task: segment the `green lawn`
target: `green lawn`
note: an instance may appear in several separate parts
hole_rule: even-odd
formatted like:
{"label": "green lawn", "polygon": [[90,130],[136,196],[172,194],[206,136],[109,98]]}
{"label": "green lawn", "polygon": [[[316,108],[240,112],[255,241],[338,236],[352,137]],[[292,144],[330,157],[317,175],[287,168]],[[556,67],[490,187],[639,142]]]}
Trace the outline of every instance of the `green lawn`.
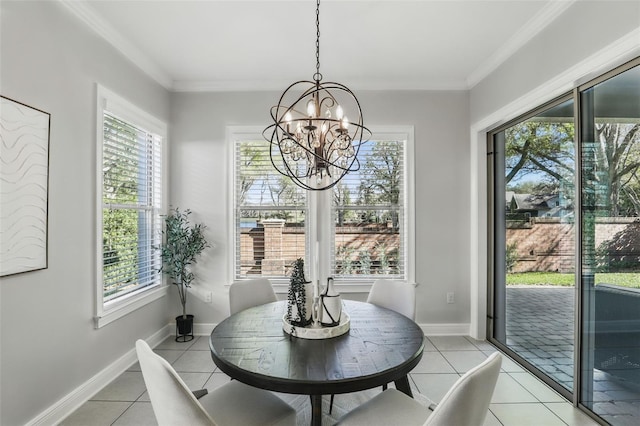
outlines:
{"label": "green lawn", "polygon": [[[542,285],[565,286],[574,286],[574,274],[567,274],[548,272],[531,272],[529,273],[520,273],[506,274],[507,285]],[[609,284],[634,288],[640,288],[640,273],[597,273],[595,277],[596,284]]]}

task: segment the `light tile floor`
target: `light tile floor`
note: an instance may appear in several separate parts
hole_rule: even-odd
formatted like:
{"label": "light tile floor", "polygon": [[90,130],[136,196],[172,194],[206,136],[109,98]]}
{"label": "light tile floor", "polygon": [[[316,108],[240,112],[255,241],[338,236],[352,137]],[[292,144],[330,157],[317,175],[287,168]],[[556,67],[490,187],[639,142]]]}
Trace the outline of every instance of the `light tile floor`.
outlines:
{"label": "light tile floor", "polygon": [[[549,425],[597,425],[592,419],[573,407],[557,393],[509,359],[505,357],[485,425],[523,426],[528,425],[544,426]],[[423,358],[410,375],[412,388],[435,402],[439,401],[454,382],[466,371],[483,360],[496,349],[488,343],[461,336],[435,336],[428,337]],[[61,424],[65,426],[132,425],[152,425],[156,423],[139,367],[136,363],[68,417]],[[203,336],[186,343],[177,343],[170,337],[154,350],[169,361],[192,389],[208,388],[213,389],[227,382],[230,378],[217,370],[210,357],[208,346],[208,336]],[[349,395],[336,395],[335,407],[346,411],[358,400]],[[295,400],[300,405],[307,404],[308,397],[281,395],[287,402]],[[374,389],[359,393],[361,398],[368,398],[381,390]],[[297,423],[303,426],[308,425],[308,419],[300,416]],[[333,424],[333,418],[326,417],[322,423]],[[326,404],[323,413],[328,411]]]}

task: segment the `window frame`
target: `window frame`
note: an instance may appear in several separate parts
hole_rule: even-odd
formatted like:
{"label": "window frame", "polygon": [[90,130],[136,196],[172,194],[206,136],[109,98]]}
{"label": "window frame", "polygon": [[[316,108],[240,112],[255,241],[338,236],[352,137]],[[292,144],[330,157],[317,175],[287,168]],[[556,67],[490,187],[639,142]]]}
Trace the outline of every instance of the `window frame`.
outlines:
{"label": "window frame", "polygon": [[[404,145],[404,174],[403,178],[404,202],[403,210],[405,221],[404,239],[403,243],[405,254],[404,264],[405,274],[404,281],[415,283],[415,175],[414,126],[369,126],[376,140],[399,140],[406,141]],[[264,127],[252,126],[227,126],[226,136],[227,162],[230,166],[229,178],[227,183],[228,193],[227,199],[228,211],[227,237],[231,254],[228,260],[227,285],[238,279],[235,274],[236,250],[236,202],[235,183],[236,171],[235,145],[238,140],[250,140],[263,139],[262,132]],[[319,265],[320,270],[329,271],[331,256],[321,253],[330,253],[334,242],[328,241],[318,248],[311,241],[324,241],[321,228],[333,227],[331,220],[333,207],[327,201],[331,202],[332,190],[326,191],[307,191],[307,220],[305,225],[306,243],[306,259],[313,259],[318,249],[320,253]],[[357,277],[336,279],[335,283],[340,292],[348,293],[368,293],[376,277],[369,276],[363,278]],[[289,278],[269,278],[276,293],[287,294],[289,282]],[[311,280],[314,267],[311,262],[305,261],[306,271]],[[326,276],[321,274],[321,287]],[[319,208],[320,204],[329,207]],[[315,223],[319,226],[310,226]]]}
{"label": "window frame", "polygon": [[[236,255],[238,248],[238,242],[236,238],[236,184],[236,176],[237,172],[236,163],[236,144],[240,141],[258,140],[262,141],[266,144],[270,143],[265,140],[262,134],[264,127],[254,126],[227,126],[226,131],[227,164],[231,167],[227,174],[228,178],[227,204],[228,208],[227,240],[231,249],[228,261],[227,272],[228,279],[226,281],[229,287],[233,281],[249,280],[253,278],[238,278],[236,275]],[[305,243],[305,269],[310,272],[306,260],[309,254],[309,224],[311,216],[309,194],[307,194],[306,198]],[[277,293],[286,293],[288,291],[289,279],[286,277],[267,277]],[[255,278],[260,278],[263,276],[257,276]]]}
{"label": "window frame", "polygon": [[[401,232],[400,239],[404,254],[404,277],[398,277],[383,275],[377,277],[373,275],[360,277],[356,275],[349,277],[336,277],[334,282],[338,289],[343,292],[356,293],[369,292],[371,286],[375,280],[380,279],[400,280],[415,284],[415,157],[414,126],[370,126],[372,133],[372,140],[383,141],[397,140],[405,142],[403,155],[404,159],[402,184],[403,194],[401,198],[404,202],[400,209],[403,213],[403,228]],[[330,254],[334,249],[335,224],[333,220],[333,213],[335,209],[331,198],[329,198],[330,206],[327,210],[328,217],[326,220],[331,228],[329,246]],[[333,271],[332,256],[325,262],[325,270]]]}
{"label": "window frame", "polygon": [[159,273],[157,281],[152,284],[105,302],[103,286],[103,217],[102,213],[103,205],[103,175],[102,170],[104,135],[104,112],[113,114],[137,127],[142,128],[162,138],[160,159],[162,168],[161,177],[161,214],[165,214],[167,210],[168,181],[167,130],[167,124],[141,109],[124,98],[97,83],[96,132],[96,192],[95,257],[95,279],[96,291],[95,296],[96,315],[94,319],[96,329],[100,328],[168,294],[168,287],[163,276]]}

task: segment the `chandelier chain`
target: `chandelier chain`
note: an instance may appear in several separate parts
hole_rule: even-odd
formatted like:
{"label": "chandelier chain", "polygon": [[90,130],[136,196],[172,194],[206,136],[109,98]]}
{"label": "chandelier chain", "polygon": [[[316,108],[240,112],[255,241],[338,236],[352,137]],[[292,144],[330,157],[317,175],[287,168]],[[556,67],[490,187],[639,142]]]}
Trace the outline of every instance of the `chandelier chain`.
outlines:
{"label": "chandelier chain", "polygon": [[320,81],[322,79],[322,75],[320,73],[320,29],[319,14],[320,0],[317,0],[316,17],[316,27],[317,31],[316,36],[317,36],[316,41],[316,74],[314,77],[316,81]]}

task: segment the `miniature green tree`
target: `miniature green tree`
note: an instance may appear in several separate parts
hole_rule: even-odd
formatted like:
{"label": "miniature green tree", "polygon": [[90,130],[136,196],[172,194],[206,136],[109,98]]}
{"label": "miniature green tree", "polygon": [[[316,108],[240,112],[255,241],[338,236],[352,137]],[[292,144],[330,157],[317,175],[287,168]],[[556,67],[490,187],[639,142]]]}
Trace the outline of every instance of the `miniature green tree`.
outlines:
{"label": "miniature green tree", "polygon": [[[309,324],[311,320],[307,320],[306,297],[305,284],[311,283],[305,279],[304,272],[304,260],[301,258],[297,258],[294,262],[288,293],[288,300],[287,319],[292,325],[304,327]],[[292,307],[295,305],[297,309],[297,315],[292,318]]]}
{"label": "miniature green tree", "polygon": [[163,232],[165,240],[160,249],[163,262],[160,272],[164,272],[172,279],[172,283],[177,287],[182,306],[183,318],[186,318],[186,311],[187,291],[195,277],[190,267],[205,248],[210,247],[204,236],[205,225],[201,224],[190,225],[188,217],[191,213],[190,209],[182,212],[177,208],[165,216],[165,228]]}

